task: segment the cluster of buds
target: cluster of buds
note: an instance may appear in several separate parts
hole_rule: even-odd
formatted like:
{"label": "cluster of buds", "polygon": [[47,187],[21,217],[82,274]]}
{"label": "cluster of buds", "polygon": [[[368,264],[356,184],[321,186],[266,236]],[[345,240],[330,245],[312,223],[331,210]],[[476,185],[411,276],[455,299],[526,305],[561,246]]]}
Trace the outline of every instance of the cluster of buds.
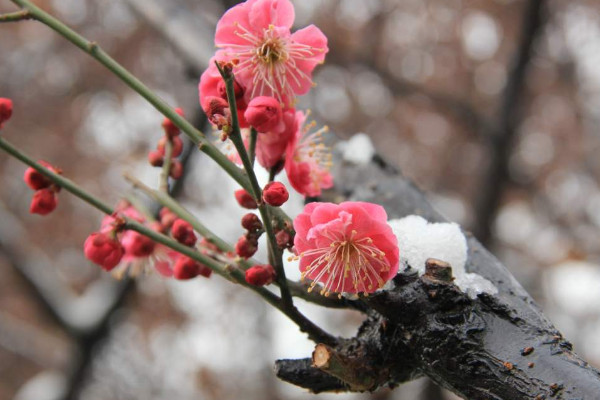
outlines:
{"label": "cluster of buds", "polygon": [[206,266],[172,250],[133,230],[124,230],[125,223],[127,218],[145,225],[155,231],[165,234],[170,233],[174,239],[187,246],[194,247],[197,239],[192,227],[169,210],[164,207],[159,214],[159,221],[150,220],[146,218],[128,203],[123,201],[117,208],[117,212],[111,216],[105,217],[98,232],[92,233],[86,240],[84,244],[84,253],[87,258],[107,271],[112,271],[118,278],[128,271],[131,275],[135,275],[152,267],[163,276],[183,280],[191,279],[197,276],[209,277],[213,271]]}
{"label": "cluster of buds", "polygon": [[[183,174],[183,165],[176,157],[180,156],[183,150],[183,142],[180,136],[180,130],[172,121],[167,118],[165,118],[162,123],[165,134],[159,141],[156,149],[148,153],[148,160],[151,165],[157,167],[162,167],[165,161],[167,143],[169,142],[172,148],[169,176],[174,179],[179,179]],[[179,115],[184,116],[183,111],[180,107],[175,110]]]}
{"label": "cluster of buds", "polygon": [[[30,166],[25,172],[24,177],[24,181],[31,189],[35,191],[30,207],[30,213],[34,214],[45,215],[49,214],[56,208],[58,199],[56,194],[60,191],[60,187],[56,185],[44,175]],[[60,169],[40,159],[38,163],[53,172],[59,174],[63,173]]]}
{"label": "cluster of buds", "polygon": [[0,129],[2,129],[4,123],[10,119],[12,115],[13,109],[13,103],[11,99],[5,98],[0,98]]}
{"label": "cluster of buds", "polygon": [[258,240],[264,231],[262,223],[256,214],[248,213],[242,218],[241,223],[242,227],[246,229],[246,233],[239,238],[235,246],[235,254],[242,258],[247,259],[253,256],[256,252],[258,248]]}

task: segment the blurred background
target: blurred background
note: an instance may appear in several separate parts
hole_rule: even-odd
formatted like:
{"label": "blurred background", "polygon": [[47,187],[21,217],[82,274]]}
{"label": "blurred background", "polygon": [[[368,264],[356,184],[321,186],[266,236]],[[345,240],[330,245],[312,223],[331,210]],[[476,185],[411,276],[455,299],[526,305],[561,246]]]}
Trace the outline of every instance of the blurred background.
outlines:
{"label": "blurred background", "polygon": [[[435,206],[450,219],[473,231],[507,266],[586,360],[600,367],[600,149],[600,4],[593,0],[294,0],[297,28],[316,23],[329,38],[330,54],[314,75],[318,86],[300,100],[300,107],[312,109],[314,118],[344,140],[362,132],[369,136],[379,154],[424,189]],[[374,394],[311,395],[275,379],[272,369],[274,359],[308,357],[313,347],[289,322],[250,293],[225,284],[218,277],[182,282],[165,281],[154,274],[119,283],[83,258],[82,244],[88,234],[97,229],[102,215],[65,192],[60,194],[58,210],[44,218],[27,213],[32,192],[22,183],[24,165],[0,153],[0,398],[21,400],[70,399],[406,399],[431,400],[455,398],[424,379]],[[146,155],[160,137],[162,116],[99,64],[36,21],[0,25],[0,96],[13,98],[16,110],[1,134],[28,153],[62,167],[64,174],[113,205],[130,191],[121,175],[125,170],[154,185],[159,174],[146,163]],[[198,0],[42,0],[37,3],[97,43],[173,105],[183,107],[190,120],[203,124],[197,97],[197,81],[212,52],[215,21],[236,1]],[[207,225],[233,242],[242,232],[232,194],[235,187],[209,160],[192,150],[178,199],[197,213]],[[353,335],[361,316],[348,312],[326,312],[303,305],[303,310],[336,334]],[[292,216],[303,206],[297,197],[288,206]],[[2,0],[0,13],[16,10],[8,0]]]}

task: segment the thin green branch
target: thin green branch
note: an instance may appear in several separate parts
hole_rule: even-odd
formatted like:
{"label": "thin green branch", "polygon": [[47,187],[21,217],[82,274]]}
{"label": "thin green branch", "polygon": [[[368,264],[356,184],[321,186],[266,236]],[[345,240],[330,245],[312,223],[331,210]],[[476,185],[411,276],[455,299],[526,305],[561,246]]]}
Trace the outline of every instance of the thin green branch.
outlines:
{"label": "thin green branch", "polygon": [[[245,280],[244,272],[237,268],[223,264],[212,258],[202,254],[192,248],[186,246],[130,218],[126,218],[125,229],[130,229],[138,232],[161,244],[204,264],[216,273],[228,280],[242,285],[253,291],[262,297],[270,304],[281,311],[297,324],[301,331],[306,332],[313,341],[335,345],[337,339],[326,332],[309,320],[295,308],[288,309],[279,297],[263,287],[259,287],[248,284]],[[0,137],[0,148],[19,160],[35,169],[59,186],[106,214],[112,215],[114,210],[95,196],[87,192],[71,180],[53,172],[39,164],[9,143],[4,139]]]}
{"label": "thin green branch", "polygon": [[217,62],[217,66],[226,85],[226,89],[231,115],[231,130],[229,137],[235,146],[251,184],[252,191],[251,192],[258,205],[259,210],[268,239],[270,260],[276,272],[276,279],[280,287],[281,297],[285,307],[289,309],[294,308],[291,294],[287,285],[287,281],[282,260],[282,252],[277,243],[273,227],[271,215],[267,206],[262,199],[262,191],[254,172],[253,165],[248,155],[241,135],[235,97],[234,80],[234,74],[230,71],[224,71],[222,67]]}
{"label": "thin green branch", "polygon": [[29,11],[27,10],[20,10],[20,11],[9,13],[4,14],[0,14],[0,23],[15,22],[31,19],[32,17]]}
{"label": "thin green branch", "polygon": [[256,145],[257,141],[258,133],[255,128],[251,128],[250,134],[249,145],[249,151],[248,149],[250,161],[252,166],[254,166],[255,162],[256,152]]}
{"label": "thin green branch", "polygon": [[165,142],[164,153],[165,151],[162,168],[160,176],[160,181],[159,188],[163,193],[168,193],[169,188],[169,184],[168,184],[171,167],[172,163],[173,145],[171,138],[165,135]]}

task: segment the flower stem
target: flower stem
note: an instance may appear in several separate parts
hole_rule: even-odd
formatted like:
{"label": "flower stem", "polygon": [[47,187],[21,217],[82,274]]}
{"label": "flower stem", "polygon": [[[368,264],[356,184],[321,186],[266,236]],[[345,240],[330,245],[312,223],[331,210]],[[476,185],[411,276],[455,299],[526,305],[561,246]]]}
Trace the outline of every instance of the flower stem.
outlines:
{"label": "flower stem", "polygon": [[254,166],[256,154],[256,146],[258,133],[255,128],[251,128],[249,144],[249,155],[250,161],[252,166]]}
{"label": "flower stem", "polygon": [[162,170],[161,170],[159,187],[160,191],[165,192],[163,193],[168,193],[169,187],[169,183],[168,185],[170,171],[172,163],[171,159],[173,152],[173,144],[171,139],[165,134],[165,146],[164,148],[165,152],[163,162]]}
{"label": "flower stem", "polygon": [[0,23],[10,22],[14,22],[31,19],[32,17],[28,10],[22,10],[12,13],[0,14]]}
{"label": "flower stem", "polygon": [[282,253],[277,244],[269,209],[262,199],[262,192],[257,179],[251,162],[242,139],[237,111],[234,86],[234,77],[233,72],[224,70],[217,62],[217,67],[226,85],[226,89],[231,115],[231,120],[232,128],[229,136],[237,150],[245,170],[249,178],[252,190],[251,192],[258,206],[267,236],[269,246],[269,258],[276,272],[276,279],[279,285],[282,299],[284,307],[290,309],[294,308],[291,294],[288,287],[282,260]]}

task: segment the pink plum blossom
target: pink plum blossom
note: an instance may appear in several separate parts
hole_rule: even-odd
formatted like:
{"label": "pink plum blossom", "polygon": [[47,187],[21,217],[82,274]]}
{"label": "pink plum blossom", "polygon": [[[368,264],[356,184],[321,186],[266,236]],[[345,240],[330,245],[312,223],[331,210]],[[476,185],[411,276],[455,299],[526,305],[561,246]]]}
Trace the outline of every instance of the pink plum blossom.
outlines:
{"label": "pink plum blossom", "polygon": [[299,111],[295,113],[296,119],[296,130],[287,147],[286,156],[285,169],[291,186],[302,195],[312,197],[320,195],[322,190],[333,187],[333,180],[329,170],[331,166],[331,155],[328,148],[321,142],[323,133],[327,130],[327,126],[313,133],[309,133],[315,123],[305,124],[306,116],[303,112]]}
{"label": "pink plum blossom", "polygon": [[220,61],[232,61],[237,64],[234,69],[236,76],[245,87],[245,98],[247,102],[258,96],[272,96],[289,107],[294,105],[295,96],[304,94],[313,86],[312,72],[316,65],[322,63],[328,50],[326,37],[314,24],[292,33],[291,29],[295,15],[292,3],[288,0],[248,0],[229,9],[218,22],[216,30],[215,45],[223,50],[217,53],[216,59]]}
{"label": "pink plum blossom", "polygon": [[324,285],[321,294],[349,292],[354,293],[371,293],[380,288],[397,274],[399,262],[399,251],[396,237],[387,222],[387,215],[383,207],[375,204],[360,202],[344,202],[338,205],[331,203],[309,203],[304,210],[294,221],[295,236],[294,243],[297,256],[300,260],[300,268],[303,277],[313,280],[309,290],[313,289],[318,281]]}

